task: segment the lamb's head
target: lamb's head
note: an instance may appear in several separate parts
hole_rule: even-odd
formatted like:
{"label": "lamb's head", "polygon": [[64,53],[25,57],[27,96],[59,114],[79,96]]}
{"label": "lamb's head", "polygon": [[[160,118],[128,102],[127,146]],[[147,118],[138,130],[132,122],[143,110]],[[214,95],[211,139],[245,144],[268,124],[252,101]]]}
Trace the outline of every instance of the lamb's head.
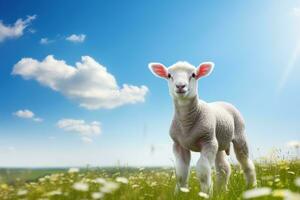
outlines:
{"label": "lamb's head", "polygon": [[168,81],[169,91],[172,97],[178,99],[186,99],[194,97],[197,95],[197,80],[202,77],[208,76],[213,69],[215,63],[209,62],[205,62],[200,64],[197,68],[187,62],[180,61],[171,66],[167,68],[163,64],[159,63],[150,63],[149,68],[153,74]]}

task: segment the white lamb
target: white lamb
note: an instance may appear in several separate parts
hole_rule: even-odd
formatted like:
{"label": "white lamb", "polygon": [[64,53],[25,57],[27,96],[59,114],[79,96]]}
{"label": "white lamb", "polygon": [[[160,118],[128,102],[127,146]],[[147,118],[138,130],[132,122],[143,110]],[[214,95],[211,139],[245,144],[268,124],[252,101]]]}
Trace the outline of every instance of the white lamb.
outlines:
{"label": "white lamb", "polygon": [[196,171],[200,181],[201,192],[211,193],[212,186],[211,175],[211,169],[215,164],[217,175],[217,186],[219,189],[226,190],[230,174],[230,165],[224,156],[229,155],[230,143],[232,142],[236,156],[244,172],[247,186],[256,186],[256,176],[254,164],[249,158],[249,152],[245,135],[244,121],[239,111],[231,104],[224,102],[220,102],[206,103],[198,98],[197,80],[202,77],[208,76],[213,69],[214,65],[212,62],[201,63],[197,69],[187,62],[178,62],[168,68],[159,63],[150,63],[149,67],[153,74],[168,81],[170,95],[172,96],[175,108],[175,112],[170,129],[170,135],[174,143],[173,149],[176,159],[176,174],[177,180],[176,191],[182,187],[187,187],[187,181],[191,154],[190,151],[201,152],[201,156],[196,165]]}

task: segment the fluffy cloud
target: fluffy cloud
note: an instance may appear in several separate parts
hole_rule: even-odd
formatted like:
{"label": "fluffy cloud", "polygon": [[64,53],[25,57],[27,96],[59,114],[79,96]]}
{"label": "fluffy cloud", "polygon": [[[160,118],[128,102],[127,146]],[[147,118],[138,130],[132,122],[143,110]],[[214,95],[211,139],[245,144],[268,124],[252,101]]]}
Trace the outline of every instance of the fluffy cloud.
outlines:
{"label": "fluffy cloud", "polygon": [[43,45],[48,44],[54,42],[54,40],[50,40],[47,38],[41,38],[40,43],[41,44],[45,44]]}
{"label": "fluffy cloud", "polygon": [[82,137],[81,140],[85,143],[92,143],[93,141],[91,138],[87,137]]}
{"label": "fluffy cloud", "polygon": [[73,34],[69,36],[65,39],[71,42],[77,43],[81,43],[84,42],[84,41],[86,37],[86,35],[85,34],[81,34],[77,35],[75,34]]}
{"label": "fluffy cloud", "polygon": [[295,6],[292,10],[292,14],[297,17],[299,17],[300,15],[300,8],[296,7]]}
{"label": "fluffy cloud", "polygon": [[19,110],[14,113],[15,116],[22,118],[33,118],[34,114],[32,111],[26,109],[24,110]]}
{"label": "fluffy cloud", "polygon": [[42,122],[44,120],[42,118],[36,117],[32,119],[37,122]]}
{"label": "fluffy cloud", "polygon": [[68,132],[78,133],[81,137],[82,141],[86,143],[91,143],[92,141],[91,137],[99,135],[101,132],[101,130],[100,123],[96,121],[90,122],[92,123],[87,123],[83,120],[71,119],[62,119],[57,122],[57,126],[62,129]]}
{"label": "fluffy cloud", "polygon": [[29,26],[32,20],[36,19],[36,15],[32,15],[34,16],[27,16],[27,17],[24,21],[23,19],[19,19],[13,24],[15,25],[5,25],[1,20],[0,23],[0,42],[4,41],[5,39],[12,38],[17,38],[23,35],[24,30]]}
{"label": "fluffy cloud", "polygon": [[120,88],[117,83],[113,75],[108,72],[106,68],[97,62],[92,58],[88,56],[83,56],[81,62],[77,62],[75,67],[66,64],[66,62],[62,60],[56,60],[52,55],[48,55],[42,62],[31,58],[23,58],[14,66],[12,74],[16,75],[20,75],[25,79],[33,79],[37,81],[41,84],[61,93],[65,96],[78,102],[83,107],[89,109],[94,109],[105,108],[109,109],[124,105],[125,104],[132,104],[140,102],[144,102],[146,93],[149,89],[145,86],[136,86],[125,84]]}
{"label": "fluffy cloud", "polygon": [[14,115],[20,118],[28,119],[32,119],[33,121],[40,122],[44,120],[38,117],[35,117],[35,114],[31,111],[27,109],[23,109],[25,110],[19,110],[13,113],[13,115]]}

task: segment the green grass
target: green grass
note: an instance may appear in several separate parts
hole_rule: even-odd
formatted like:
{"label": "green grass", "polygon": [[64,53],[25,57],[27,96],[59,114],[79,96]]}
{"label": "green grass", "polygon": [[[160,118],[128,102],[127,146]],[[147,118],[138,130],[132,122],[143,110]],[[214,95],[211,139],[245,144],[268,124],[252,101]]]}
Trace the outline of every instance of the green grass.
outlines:
{"label": "green grass", "polygon": [[[0,199],[23,199],[34,200],[38,199],[43,200],[49,199],[62,200],[68,199],[73,200],[93,199],[92,196],[93,192],[95,196],[103,194],[103,199],[125,200],[134,199],[202,199],[198,194],[200,187],[194,169],[191,170],[189,182],[189,193],[180,192],[178,195],[174,196],[175,178],[174,170],[171,168],[147,168],[143,169],[131,168],[101,168],[99,169],[81,169],[79,173],[68,173],[67,169],[0,169]],[[300,176],[300,162],[294,161],[279,161],[275,164],[257,164],[256,169],[257,173],[258,187],[269,187],[278,193],[279,189],[287,189],[295,193],[300,193],[300,188],[296,186],[294,182],[296,178]],[[212,199],[225,200],[231,200],[242,199],[242,195],[246,188],[242,172],[238,166],[232,166],[232,172],[228,192],[218,193],[215,190]],[[264,197],[260,197],[260,199],[282,199],[282,197],[275,197],[271,194]],[[73,187],[75,183],[82,183],[77,190]],[[127,179],[129,183],[121,183],[116,180],[126,182]],[[119,177],[125,177],[125,179],[116,179]],[[279,191],[279,195],[283,194]]]}
{"label": "green grass", "polygon": [[24,168],[0,168],[0,183],[14,184],[18,182],[33,181],[43,176],[55,173],[64,172],[68,171],[66,170],[68,169],[56,168],[57,169],[51,168],[32,169]]}

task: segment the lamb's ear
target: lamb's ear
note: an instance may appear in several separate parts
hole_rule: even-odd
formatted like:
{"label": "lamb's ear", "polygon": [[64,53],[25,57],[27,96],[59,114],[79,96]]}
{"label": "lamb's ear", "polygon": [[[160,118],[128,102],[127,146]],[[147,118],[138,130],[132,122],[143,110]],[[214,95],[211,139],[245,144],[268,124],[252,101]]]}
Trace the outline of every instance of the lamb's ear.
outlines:
{"label": "lamb's ear", "polygon": [[204,62],[200,64],[197,69],[196,76],[197,79],[201,77],[207,76],[212,72],[214,67],[214,63],[212,62]]}
{"label": "lamb's ear", "polygon": [[156,76],[163,78],[168,78],[168,71],[167,69],[163,64],[159,63],[149,63],[148,68],[149,66],[150,71]]}

